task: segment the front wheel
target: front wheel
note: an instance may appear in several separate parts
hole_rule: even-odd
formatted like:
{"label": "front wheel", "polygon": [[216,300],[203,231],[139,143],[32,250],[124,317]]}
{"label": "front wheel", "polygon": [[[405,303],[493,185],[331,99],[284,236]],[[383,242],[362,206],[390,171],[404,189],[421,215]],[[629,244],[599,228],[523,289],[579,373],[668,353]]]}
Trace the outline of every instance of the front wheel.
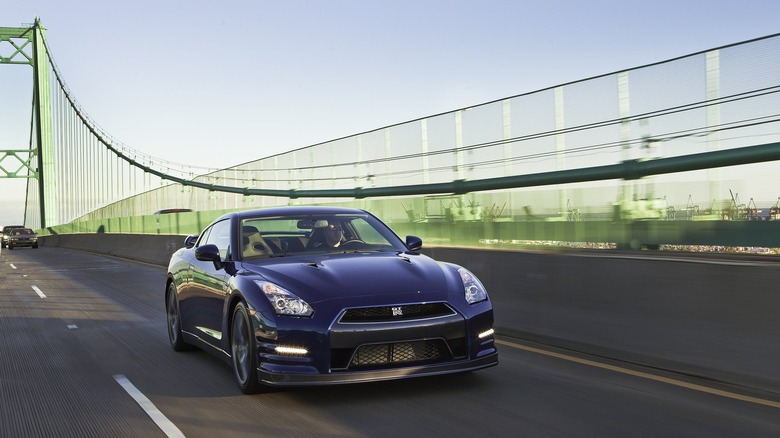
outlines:
{"label": "front wheel", "polygon": [[245,304],[241,302],[236,305],[233,314],[231,337],[231,345],[232,363],[237,383],[242,392],[246,394],[253,394],[260,391],[261,385],[257,377],[257,350],[256,341],[252,327]]}
{"label": "front wheel", "polygon": [[183,340],[181,328],[181,317],[177,299],[176,298],[176,286],[172,281],[168,287],[166,299],[166,304],[167,324],[170,344],[174,351],[183,351],[188,350],[192,347]]}

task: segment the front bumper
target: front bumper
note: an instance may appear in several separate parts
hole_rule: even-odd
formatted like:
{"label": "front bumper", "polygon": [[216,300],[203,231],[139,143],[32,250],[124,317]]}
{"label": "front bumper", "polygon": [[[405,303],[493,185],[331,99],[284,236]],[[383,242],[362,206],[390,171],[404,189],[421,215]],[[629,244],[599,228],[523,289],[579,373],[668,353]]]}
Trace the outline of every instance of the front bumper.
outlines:
{"label": "front bumper", "polygon": [[492,353],[474,360],[467,360],[429,365],[404,367],[389,369],[361,371],[334,372],[326,374],[292,373],[275,372],[268,369],[258,369],[258,379],[265,384],[271,386],[309,386],[330,385],[371,382],[448,374],[473,371],[490,367],[498,364],[498,352],[494,349]]}
{"label": "front bumper", "polygon": [[37,247],[38,243],[37,239],[10,239],[6,242],[6,246],[13,247]]}
{"label": "front bumper", "polygon": [[[397,321],[349,322],[337,319],[323,335],[308,330],[286,335],[282,329],[274,342],[260,342],[257,374],[260,381],[270,386],[321,385],[353,383],[438,375],[472,371],[496,365],[499,361],[493,335],[479,336],[492,330],[493,320],[492,310],[487,302],[480,313],[476,313],[467,318],[445,305],[444,315]],[[285,356],[275,352],[275,347],[280,344],[307,348],[309,353],[299,356]]]}

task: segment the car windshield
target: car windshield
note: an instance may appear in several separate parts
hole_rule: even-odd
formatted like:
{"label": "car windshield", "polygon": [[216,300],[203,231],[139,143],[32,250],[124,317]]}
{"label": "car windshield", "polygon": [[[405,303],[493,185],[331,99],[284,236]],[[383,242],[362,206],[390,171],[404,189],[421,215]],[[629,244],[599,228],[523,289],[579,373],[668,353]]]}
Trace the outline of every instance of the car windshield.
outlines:
{"label": "car windshield", "polygon": [[22,228],[20,229],[16,229],[12,230],[11,235],[18,236],[26,235],[30,235],[34,234],[34,231],[30,229],[26,228]]}
{"label": "car windshield", "polygon": [[330,252],[405,251],[403,243],[387,226],[373,216],[366,214],[331,214],[329,215],[315,215],[257,218],[246,218],[242,220],[242,254],[244,258],[252,258],[296,255],[305,253]]}

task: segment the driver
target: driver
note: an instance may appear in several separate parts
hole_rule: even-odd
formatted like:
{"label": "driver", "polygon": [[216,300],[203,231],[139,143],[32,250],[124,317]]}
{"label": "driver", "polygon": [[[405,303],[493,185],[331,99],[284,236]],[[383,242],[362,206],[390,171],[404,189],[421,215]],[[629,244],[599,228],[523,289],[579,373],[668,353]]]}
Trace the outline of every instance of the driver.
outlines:
{"label": "driver", "polygon": [[343,236],[343,230],[340,224],[330,224],[324,228],[324,233],[325,243],[330,247],[337,247],[341,244]]}

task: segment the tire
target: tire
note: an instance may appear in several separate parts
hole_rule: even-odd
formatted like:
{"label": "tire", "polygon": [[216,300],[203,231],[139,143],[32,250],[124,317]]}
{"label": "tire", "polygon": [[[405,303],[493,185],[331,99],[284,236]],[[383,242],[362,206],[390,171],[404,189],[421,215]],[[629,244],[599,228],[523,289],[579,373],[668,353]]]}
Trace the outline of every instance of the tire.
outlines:
{"label": "tire", "polygon": [[185,351],[193,348],[183,340],[181,328],[181,318],[180,311],[176,297],[176,286],[172,281],[168,287],[166,298],[166,305],[167,325],[170,344],[174,351]]}
{"label": "tire", "polygon": [[32,246],[32,248],[37,249],[38,247],[38,245],[36,244]]}
{"label": "tire", "polygon": [[234,309],[231,325],[230,341],[231,349],[231,360],[237,384],[243,393],[248,394],[253,394],[261,391],[261,384],[257,377],[257,347],[251,322],[244,302],[239,302]]}
{"label": "tire", "polygon": [[13,246],[9,245],[6,247],[10,250],[13,250]]}

